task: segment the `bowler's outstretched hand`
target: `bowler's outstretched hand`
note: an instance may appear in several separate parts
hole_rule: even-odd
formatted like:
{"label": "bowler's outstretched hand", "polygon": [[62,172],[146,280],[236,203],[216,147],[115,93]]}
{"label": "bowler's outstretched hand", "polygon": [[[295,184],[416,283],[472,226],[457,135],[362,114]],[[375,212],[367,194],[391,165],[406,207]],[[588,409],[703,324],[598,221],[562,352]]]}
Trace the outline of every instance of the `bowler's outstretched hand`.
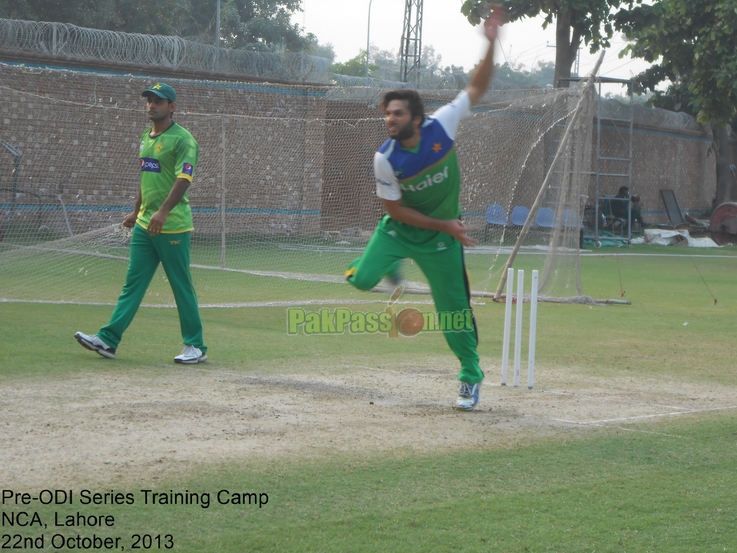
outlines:
{"label": "bowler's outstretched hand", "polygon": [[489,41],[492,42],[498,37],[498,28],[504,24],[506,20],[506,15],[502,6],[496,4],[492,6],[492,10],[488,18],[484,22],[484,28],[485,34]]}

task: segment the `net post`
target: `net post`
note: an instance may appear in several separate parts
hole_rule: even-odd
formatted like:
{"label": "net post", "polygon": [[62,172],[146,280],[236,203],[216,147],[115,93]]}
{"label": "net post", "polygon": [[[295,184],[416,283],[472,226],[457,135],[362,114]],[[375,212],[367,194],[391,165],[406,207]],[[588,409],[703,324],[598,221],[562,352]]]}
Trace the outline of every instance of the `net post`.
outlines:
{"label": "net post", "polygon": [[[571,134],[581,114],[583,103],[586,96],[584,92],[581,96],[572,115],[566,126],[565,131],[555,155],[551,163],[544,180],[530,209],[528,215],[502,273],[497,289],[494,296],[495,302],[500,299],[502,290],[506,279],[506,269],[511,267],[521,246],[529,231],[538,210],[552,179],[554,172],[553,170],[566,149]],[[588,75],[585,88],[593,88],[594,79],[600,68],[605,52],[603,50],[592,72]]]}
{"label": "net post", "polygon": [[222,154],[221,191],[221,268],[226,268],[226,146],[225,123],[225,116],[221,116],[221,138],[222,142],[221,146]]}

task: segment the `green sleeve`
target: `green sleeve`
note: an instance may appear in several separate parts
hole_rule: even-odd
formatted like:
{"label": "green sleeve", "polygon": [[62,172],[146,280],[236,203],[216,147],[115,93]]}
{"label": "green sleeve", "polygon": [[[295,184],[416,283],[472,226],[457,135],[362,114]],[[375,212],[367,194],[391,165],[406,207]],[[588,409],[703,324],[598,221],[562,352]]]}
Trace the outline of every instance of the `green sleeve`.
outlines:
{"label": "green sleeve", "polygon": [[175,164],[174,168],[177,179],[182,178],[192,181],[195,169],[198,161],[199,147],[197,141],[190,135],[181,139],[177,147],[176,154]]}

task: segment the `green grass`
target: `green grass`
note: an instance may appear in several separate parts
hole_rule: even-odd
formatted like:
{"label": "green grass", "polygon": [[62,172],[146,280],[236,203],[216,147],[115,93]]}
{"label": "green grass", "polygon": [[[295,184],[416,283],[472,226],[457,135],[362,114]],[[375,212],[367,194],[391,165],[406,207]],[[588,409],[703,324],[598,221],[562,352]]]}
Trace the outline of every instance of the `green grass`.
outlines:
{"label": "green grass", "polygon": [[[606,551],[700,552],[733,551],[736,544],[733,530],[737,522],[733,492],[737,479],[733,466],[737,420],[733,415],[702,420],[688,420],[656,427],[660,434],[630,433],[601,433],[560,443],[548,441],[512,450],[459,452],[429,457],[410,456],[363,460],[352,458],[328,460],[319,463],[281,462],[263,466],[203,468],[200,474],[185,480],[156,483],[154,489],[210,493],[210,507],[144,505],[144,487],[114,490],[133,494],[135,505],[100,508],[41,508],[42,521],[54,521],[53,513],[114,513],[116,527],[96,532],[101,536],[129,536],[134,533],[173,534],[177,551],[432,551],[575,552]],[[217,502],[217,491],[268,494],[266,505],[222,505]],[[53,532],[71,536],[75,533],[57,527]]]}
{"label": "green grass", "polygon": [[[316,458],[243,459],[236,463],[212,463],[180,476],[121,487],[119,482],[99,482],[93,491],[129,491],[135,494],[136,505],[93,509],[80,507],[80,512],[115,514],[116,527],[95,531],[102,536],[130,536],[133,532],[175,535],[176,552],[309,551],[678,552],[737,551],[734,460],[737,453],[737,411],[727,410],[682,416],[664,421],[596,428],[548,437],[520,437],[516,446],[470,446],[465,450],[422,455],[400,449],[388,454],[370,452]],[[693,384],[716,388],[737,387],[734,316],[737,293],[735,248],[718,250],[721,257],[695,257],[712,251],[634,247],[630,249],[603,248],[581,262],[585,293],[597,298],[620,298],[621,288],[632,306],[539,304],[537,358],[540,367],[565,371],[583,382],[588,378],[627,378],[657,389],[658,382]],[[108,319],[110,307],[2,303],[0,307],[0,385],[22,386],[24,382],[55,382],[85,373],[166,372],[178,337],[178,320],[174,309],[142,309],[127,333],[113,364],[81,350],[71,338],[74,330],[93,331]],[[205,369],[276,375],[296,372],[318,360],[325,366],[370,363],[389,366],[398,359],[451,359],[442,336],[433,333],[391,341],[385,335],[287,336],[285,308],[207,309],[202,311],[210,359]],[[143,506],[140,489],[263,492],[270,498],[264,507],[212,505],[207,509],[188,506]],[[480,353],[492,379],[497,379],[504,305],[488,301],[475,309],[481,333]],[[483,256],[468,256],[473,275],[483,279]],[[37,508],[44,520],[53,521],[53,510],[75,513],[77,509]],[[73,482],[57,482],[54,487],[79,489]],[[23,536],[35,535],[35,528],[22,529]],[[21,347],[31,336],[36,347]],[[627,254],[680,254],[666,257]]]}

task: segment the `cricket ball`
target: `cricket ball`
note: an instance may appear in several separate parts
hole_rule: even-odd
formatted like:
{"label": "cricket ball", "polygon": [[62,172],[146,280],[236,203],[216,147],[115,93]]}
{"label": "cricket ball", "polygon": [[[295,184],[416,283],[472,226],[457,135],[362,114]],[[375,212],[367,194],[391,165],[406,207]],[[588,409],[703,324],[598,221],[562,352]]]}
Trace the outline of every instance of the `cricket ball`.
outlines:
{"label": "cricket ball", "polygon": [[419,333],[422,329],[424,325],[424,318],[421,312],[413,308],[406,308],[397,314],[396,321],[398,331],[405,336],[413,336]]}

